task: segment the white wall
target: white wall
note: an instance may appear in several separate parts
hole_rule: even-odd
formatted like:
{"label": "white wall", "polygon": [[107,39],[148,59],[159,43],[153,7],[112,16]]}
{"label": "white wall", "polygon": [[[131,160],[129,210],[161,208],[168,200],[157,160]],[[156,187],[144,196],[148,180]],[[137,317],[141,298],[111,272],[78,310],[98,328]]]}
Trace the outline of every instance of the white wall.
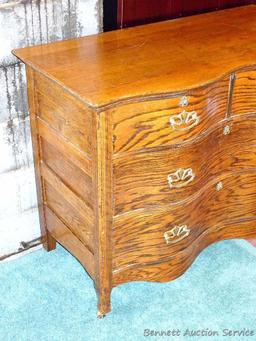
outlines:
{"label": "white wall", "polygon": [[87,35],[99,32],[102,26],[102,11],[101,0],[18,0],[10,1],[0,0],[0,257],[22,249],[21,242],[27,242],[40,236],[37,207],[33,165],[26,93],[26,82],[24,68],[10,52],[14,48],[49,42]]}

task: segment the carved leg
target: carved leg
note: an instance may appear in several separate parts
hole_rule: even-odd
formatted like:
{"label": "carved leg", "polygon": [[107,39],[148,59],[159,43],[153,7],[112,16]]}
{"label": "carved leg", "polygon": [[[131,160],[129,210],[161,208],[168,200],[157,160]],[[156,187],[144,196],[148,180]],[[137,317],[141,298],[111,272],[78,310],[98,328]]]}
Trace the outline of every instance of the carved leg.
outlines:
{"label": "carved leg", "polygon": [[49,232],[48,231],[44,239],[43,246],[46,251],[49,252],[55,249],[56,249],[56,240],[51,236]]}

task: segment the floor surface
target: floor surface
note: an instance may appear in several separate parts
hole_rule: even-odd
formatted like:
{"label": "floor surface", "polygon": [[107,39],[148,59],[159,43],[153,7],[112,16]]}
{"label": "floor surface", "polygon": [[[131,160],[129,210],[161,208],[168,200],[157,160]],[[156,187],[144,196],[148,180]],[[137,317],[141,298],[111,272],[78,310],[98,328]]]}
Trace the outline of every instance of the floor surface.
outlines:
{"label": "floor surface", "polygon": [[[202,252],[187,272],[177,280],[165,284],[138,282],[121,285],[112,291],[112,312],[102,320],[96,319],[96,296],[92,282],[79,263],[65,250],[59,246],[56,251],[49,253],[39,250],[14,261],[0,264],[0,341],[80,341],[173,340],[252,340],[256,340],[256,248],[241,240],[229,240],[212,245]],[[241,336],[226,336],[224,329],[240,331],[248,330],[254,335],[245,337]],[[165,332],[176,330],[179,336],[148,336],[148,331]],[[200,333],[196,336],[184,336],[188,331]],[[202,336],[203,330],[216,336]]]}

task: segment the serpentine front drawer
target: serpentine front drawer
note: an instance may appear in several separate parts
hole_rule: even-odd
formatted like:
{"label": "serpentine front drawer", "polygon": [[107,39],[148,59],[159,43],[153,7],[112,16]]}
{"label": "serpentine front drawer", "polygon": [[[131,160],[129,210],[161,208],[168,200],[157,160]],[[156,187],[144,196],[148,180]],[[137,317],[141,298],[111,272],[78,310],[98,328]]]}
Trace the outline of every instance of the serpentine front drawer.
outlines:
{"label": "serpentine front drawer", "polygon": [[[139,212],[135,210],[118,216],[114,218],[113,239],[113,253],[114,251],[113,264],[114,273],[119,279],[119,273],[125,270],[126,273],[133,269],[141,269],[141,264],[149,266],[156,263],[165,262],[174,257],[185,252],[187,248],[196,246],[200,239],[208,238],[221,239],[232,234],[233,237],[238,236],[245,231],[240,219],[242,214],[244,220],[249,221],[255,217],[255,213],[252,206],[254,203],[251,199],[255,191],[256,175],[256,170],[245,172],[239,172],[235,174],[227,174],[218,178],[218,180],[209,182],[201,193],[199,193],[192,199],[180,204],[165,206],[154,206],[149,209],[144,209]],[[255,221],[246,231],[250,235],[255,229]],[[233,190],[236,186],[240,188],[240,194],[238,197]],[[128,275],[126,280],[129,281]],[[114,277],[114,280],[119,280]]]}
{"label": "serpentine front drawer", "polygon": [[228,104],[228,94],[230,79],[230,75],[223,79],[197,89],[188,91],[169,99],[158,100],[154,100],[129,104],[119,107],[113,109],[111,113],[113,117],[114,152],[118,154],[130,151],[178,144],[188,142],[210,129],[214,124],[225,118]]}
{"label": "serpentine front drawer", "polygon": [[[115,208],[115,214],[123,213],[131,210],[149,207],[153,205],[165,204],[168,205],[187,200],[191,197],[195,196],[198,191],[202,191],[207,184],[222,175],[245,169],[250,169],[255,167],[256,144],[255,145],[256,134],[255,130],[256,124],[256,114],[249,114],[242,116],[236,116],[232,121],[226,120],[220,122],[213,126],[204,134],[198,135],[196,141],[187,143],[174,148],[156,148],[149,151],[143,151],[135,153],[124,153],[119,156],[115,156],[113,162],[114,186]],[[226,131],[226,127],[229,127],[228,134]]]}
{"label": "serpentine front drawer", "polygon": [[102,317],[111,310],[110,298],[112,289],[119,284],[131,281],[169,281],[183,274],[200,252],[210,244],[226,238],[256,238],[256,57],[256,6],[249,6],[223,11],[88,37],[13,51],[26,64],[32,136],[42,238],[47,251],[54,250],[57,240],[79,260],[93,280],[98,298],[98,316]]}

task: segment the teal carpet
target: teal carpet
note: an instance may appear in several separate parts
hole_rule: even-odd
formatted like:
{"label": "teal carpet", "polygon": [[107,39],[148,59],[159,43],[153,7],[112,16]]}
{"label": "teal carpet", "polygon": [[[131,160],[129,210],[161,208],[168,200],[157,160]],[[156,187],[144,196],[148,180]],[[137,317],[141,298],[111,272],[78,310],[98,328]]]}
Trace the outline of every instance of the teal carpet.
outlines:
{"label": "teal carpet", "polygon": [[[187,272],[177,280],[163,284],[139,282],[126,284],[115,288],[112,293],[112,301],[113,311],[108,316],[101,320],[96,319],[96,297],[93,284],[81,266],[69,253],[59,246],[56,251],[49,253],[39,250],[17,260],[0,265],[0,341],[13,341],[87,341],[166,340],[256,340],[256,250],[244,241],[237,241],[231,240],[215,244],[204,250]],[[167,336],[163,337],[144,336],[144,329],[166,332],[179,329],[181,334],[177,337]],[[242,331],[247,328],[255,335],[246,337],[240,336],[223,336],[223,329]],[[209,332],[219,333],[212,337],[198,336],[191,337],[182,335],[188,330],[192,331],[208,329]]]}

